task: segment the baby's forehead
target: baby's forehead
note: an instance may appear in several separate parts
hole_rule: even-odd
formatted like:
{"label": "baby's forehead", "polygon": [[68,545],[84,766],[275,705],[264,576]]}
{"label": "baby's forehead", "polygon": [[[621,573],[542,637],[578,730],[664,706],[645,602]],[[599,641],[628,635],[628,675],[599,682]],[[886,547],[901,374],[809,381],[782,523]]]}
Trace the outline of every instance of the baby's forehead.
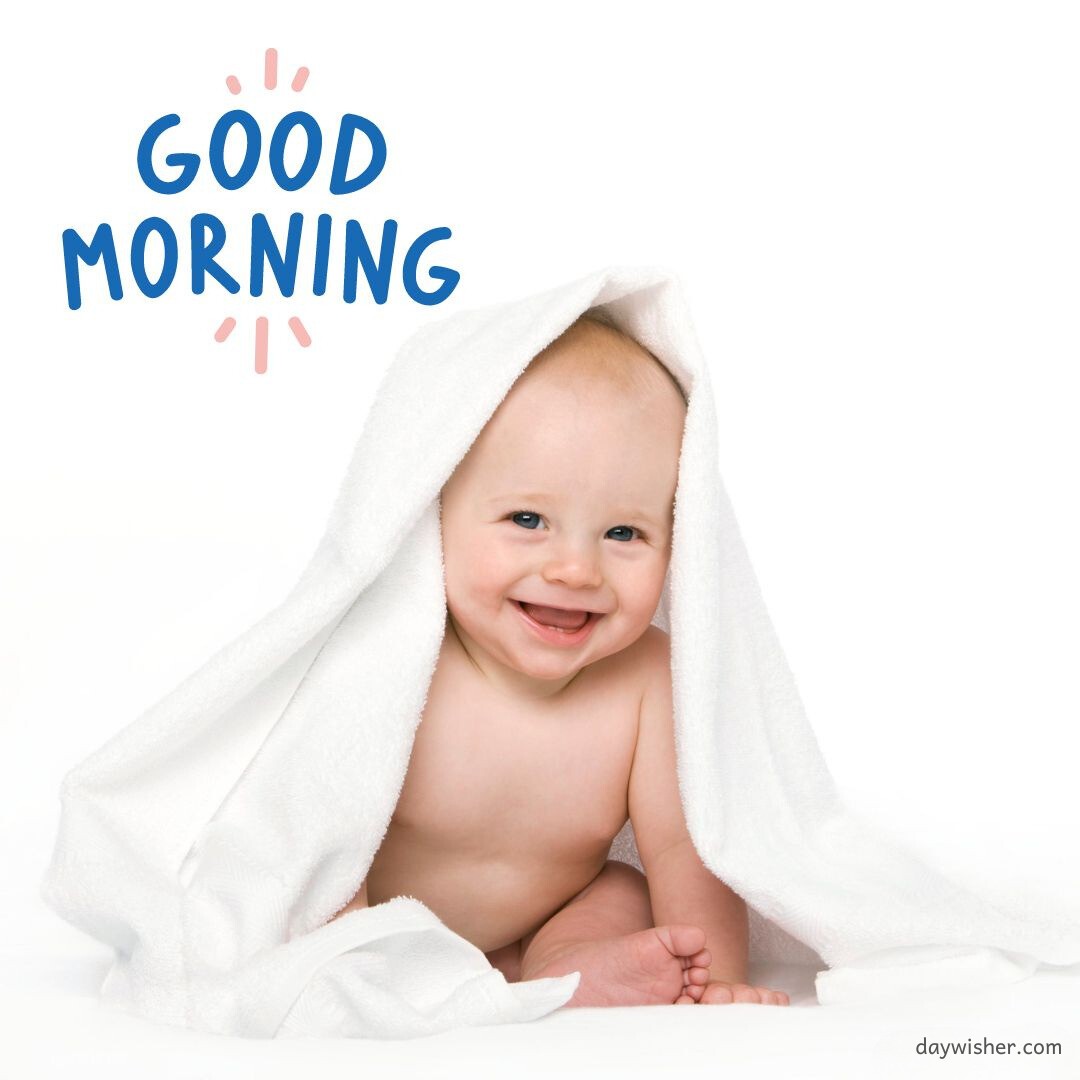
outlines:
{"label": "baby's forehead", "polygon": [[[634,468],[633,462],[678,460],[687,404],[675,379],[664,365],[629,336],[609,326],[580,318],[529,363],[452,474],[454,479],[467,475],[480,479],[515,471],[527,459],[542,473],[549,459],[565,466],[569,445],[551,434],[564,418],[574,439],[573,455],[596,455],[597,445],[617,432],[620,467],[624,476],[648,471],[646,467]],[[536,418],[554,418],[554,425],[537,427]]]}
{"label": "baby's forehead", "polygon": [[676,379],[665,365],[629,335],[586,314],[578,319],[532,360],[513,389],[543,385],[576,393],[597,408],[617,408],[629,400],[647,407],[664,406],[681,417],[685,412],[686,398]]}

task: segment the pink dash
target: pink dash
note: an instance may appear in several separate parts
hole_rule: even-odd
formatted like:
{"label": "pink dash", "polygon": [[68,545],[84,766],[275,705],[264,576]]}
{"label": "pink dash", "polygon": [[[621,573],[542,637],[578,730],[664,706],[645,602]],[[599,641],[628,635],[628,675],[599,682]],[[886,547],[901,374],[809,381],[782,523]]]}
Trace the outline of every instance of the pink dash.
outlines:
{"label": "pink dash", "polygon": [[226,80],[226,84],[229,90],[234,95],[241,93],[241,84],[235,75],[229,75]]}
{"label": "pink dash", "polygon": [[297,71],[291,84],[291,90],[298,92],[303,89],[310,73],[308,68],[304,67],[300,67]]}
{"label": "pink dash", "polygon": [[311,343],[311,339],[301,321],[298,317],[293,317],[288,320],[288,325],[299,344],[306,349]]}
{"label": "pink dash", "polygon": [[266,50],[265,56],[264,79],[265,88],[272,90],[276,88],[277,82],[277,50],[272,48]]}
{"label": "pink dash", "polygon": [[267,369],[268,335],[268,318],[259,316],[256,320],[256,345],[255,368],[256,373],[261,374],[265,373]]}
{"label": "pink dash", "polygon": [[214,335],[214,340],[220,343],[226,340],[236,326],[236,320],[231,317],[227,317],[221,324]]}

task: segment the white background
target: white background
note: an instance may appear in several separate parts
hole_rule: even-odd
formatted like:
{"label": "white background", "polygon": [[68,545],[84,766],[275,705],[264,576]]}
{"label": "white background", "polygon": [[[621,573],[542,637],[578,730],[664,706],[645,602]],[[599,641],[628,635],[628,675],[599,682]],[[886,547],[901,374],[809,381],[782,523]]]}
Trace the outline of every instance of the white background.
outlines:
{"label": "white background", "polygon": [[[284,597],[315,548],[377,380],[403,338],[428,319],[549,288],[608,264],[660,264],[681,275],[712,372],[720,423],[721,468],[770,611],[831,770],[848,799],[957,878],[1075,912],[1080,904],[1075,777],[1079,738],[1078,289],[1080,285],[1080,35],[1074,6],[1034,3],[665,3],[510,4],[57,6],[21,18],[19,50],[4,58],[4,335],[0,350],[0,813],[4,894],[27,952],[80,948],[86,941],[35,899],[55,833],[61,776]],[[164,112],[182,115],[162,149],[203,153],[218,115],[240,106],[267,123],[298,107],[319,118],[328,148],[312,185],[290,196],[274,189],[264,163],[247,189],[222,193],[205,174],[182,196],[156,196],[139,181],[134,154],[142,130]],[[377,244],[383,220],[398,220],[400,249],[428,227],[453,229],[426,259],[461,270],[459,289],[439,308],[418,307],[395,280],[387,305],[342,302],[333,259],[327,296],[311,297],[310,253],[317,212],[358,219]],[[295,210],[309,218],[299,288],[293,299],[245,296],[246,222],[262,211],[282,228]],[[326,189],[335,123],[344,111],[373,119],[389,144],[384,174],[362,193],[334,198]],[[161,299],[142,298],[123,259],[135,225],[152,214],[168,218],[181,239],[179,276]],[[69,226],[88,237],[106,220],[116,235],[126,296],[109,301],[100,268],[84,272],[84,307],[67,309],[60,235]],[[192,213],[221,216],[231,237],[220,258],[245,285],[240,297],[190,294],[185,236]],[[253,321],[270,317],[269,371],[254,374]],[[280,90],[261,88],[263,50],[278,48]],[[295,313],[314,342],[302,351],[284,327]],[[239,324],[225,345],[211,337],[226,314]],[[312,70],[302,95],[287,88],[297,66]],[[230,73],[245,86],[238,98],[224,88]]]}

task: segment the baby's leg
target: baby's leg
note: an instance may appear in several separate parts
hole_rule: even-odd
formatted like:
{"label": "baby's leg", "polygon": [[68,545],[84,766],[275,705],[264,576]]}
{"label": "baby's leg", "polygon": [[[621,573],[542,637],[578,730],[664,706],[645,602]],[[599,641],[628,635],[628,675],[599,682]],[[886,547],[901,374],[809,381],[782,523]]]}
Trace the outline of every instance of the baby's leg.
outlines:
{"label": "baby's leg", "polygon": [[711,958],[705,946],[705,932],[699,927],[681,924],[654,928],[647,883],[643,873],[621,861],[608,860],[598,876],[536,931],[521,940],[520,981],[581,971],[581,982],[567,1005],[693,1004],[701,997]]}

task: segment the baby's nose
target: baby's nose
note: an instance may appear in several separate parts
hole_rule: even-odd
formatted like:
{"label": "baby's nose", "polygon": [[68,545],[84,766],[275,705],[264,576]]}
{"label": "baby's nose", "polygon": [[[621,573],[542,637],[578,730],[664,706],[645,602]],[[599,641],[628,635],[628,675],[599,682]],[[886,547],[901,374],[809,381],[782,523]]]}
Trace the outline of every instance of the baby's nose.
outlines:
{"label": "baby's nose", "polygon": [[575,588],[596,587],[601,583],[600,562],[598,553],[585,544],[564,544],[548,559],[543,572],[544,580],[560,582]]}

